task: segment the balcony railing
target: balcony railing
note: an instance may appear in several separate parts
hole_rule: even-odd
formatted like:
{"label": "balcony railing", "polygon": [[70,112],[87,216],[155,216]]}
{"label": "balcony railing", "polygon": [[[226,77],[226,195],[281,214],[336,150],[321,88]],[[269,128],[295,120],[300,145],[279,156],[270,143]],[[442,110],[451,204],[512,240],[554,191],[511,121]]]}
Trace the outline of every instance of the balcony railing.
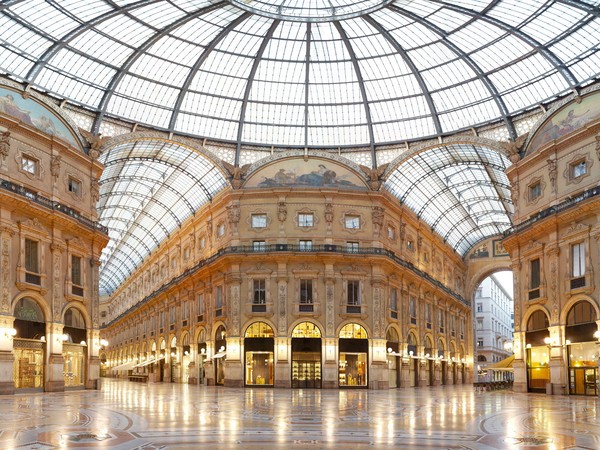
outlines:
{"label": "balcony railing", "polygon": [[83,216],[77,211],[59,202],[51,200],[41,195],[36,192],[8,181],[0,178],[0,189],[2,189],[25,198],[48,209],[62,213],[76,220],[87,227],[101,232],[108,235],[108,228],[102,225],[98,222],[93,221]]}
{"label": "balcony railing", "polygon": [[[346,254],[354,256],[361,256],[365,255],[387,257],[395,263],[409,270],[466,306],[471,307],[470,303],[463,297],[432,276],[416,267],[412,263],[401,258],[391,251],[383,248],[375,247],[365,247],[350,250],[344,245],[314,245],[310,250],[293,244],[272,244],[263,246],[259,250],[251,245],[245,246],[234,246],[222,248],[212,255],[189,268],[160,287],[156,290],[109,322],[108,326],[123,318],[130,312],[153,299],[162,293],[178,285],[188,277],[205,267],[228,255],[242,255],[285,252],[290,253],[298,252],[304,255],[308,253],[314,254],[331,253]],[[222,310],[219,306],[215,311],[215,317],[222,316]]]}

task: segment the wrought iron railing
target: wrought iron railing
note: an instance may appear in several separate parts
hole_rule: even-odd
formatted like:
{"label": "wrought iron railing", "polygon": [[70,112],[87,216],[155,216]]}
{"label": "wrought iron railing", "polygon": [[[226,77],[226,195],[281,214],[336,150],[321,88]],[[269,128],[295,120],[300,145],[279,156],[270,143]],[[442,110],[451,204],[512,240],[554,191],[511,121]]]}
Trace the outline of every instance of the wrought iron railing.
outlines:
{"label": "wrought iron railing", "polygon": [[93,221],[83,216],[76,210],[56,201],[51,200],[34,191],[6,180],[0,178],[0,189],[2,189],[25,198],[48,209],[62,213],[76,220],[87,227],[101,232],[108,235],[108,228],[102,225],[98,222]]}
{"label": "wrought iron railing", "polygon": [[[343,245],[314,245],[309,251],[295,244],[269,244],[258,249],[251,245],[245,246],[233,246],[220,249],[216,253],[192,266],[151,293],[139,302],[132,306],[108,323],[105,327],[109,326],[122,318],[135,309],[147,303],[162,293],[182,282],[188,277],[221,258],[228,255],[242,255],[287,252],[296,252],[304,254],[330,253],[343,254],[351,256],[359,256],[364,255],[385,257],[391,259],[397,264],[409,270],[468,307],[472,306],[465,298],[411,263],[401,258],[391,251],[383,248],[365,247],[357,249],[350,249]],[[215,316],[220,316],[224,313],[220,307],[215,310]]]}

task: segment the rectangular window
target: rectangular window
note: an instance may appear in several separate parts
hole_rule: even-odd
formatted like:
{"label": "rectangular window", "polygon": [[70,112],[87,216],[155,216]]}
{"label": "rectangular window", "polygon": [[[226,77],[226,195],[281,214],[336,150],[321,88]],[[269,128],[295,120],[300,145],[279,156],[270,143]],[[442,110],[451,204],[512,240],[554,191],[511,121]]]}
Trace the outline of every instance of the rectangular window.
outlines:
{"label": "rectangular window", "polygon": [[414,241],[409,239],[406,243],[407,249],[414,252],[415,250]]}
{"label": "rectangular window", "polygon": [[416,324],[417,322],[417,313],[416,298],[412,295],[409,299],[409,309],[410,323],[412,324]]}
{"label": "rectangular window", "polygon": [[252,214],[251,219],[252,228],[266,228],[267,224],[267,215],[265,214]]}
{"label": "rectangular window", "polygon": [[482,312],[483,308],[482,307],[482,303],[477,303],[476,307],[476,311],[478,312]]}
{"label": "rectangular window", "polygon": [[347,252],[352,253],[358,253],[359,249],[359,243],[357,242],[347,242],[347,247],[346,245],[347,251]]}
{"label": "rectangular window", "polygon": [[570,169],[571,167],[571,178],[577,178],[586,174],[587,173],[586,160],[582,160],[575,163],[571,164]]}
{"label": "rectangular window", "polygon": [[182,307],[182,319],[183,321],[187,321],[188,320],[189,310],[188,302],[186,301],[184,301]]}
{"label": "rectangular window", "polygon": [[300,240],[299,243],[299,250],[302,251],[308,251],[312,250],[312,241],[308,240]]}
{"label": "rectangular window", "polygon": [[348,229],[360,229],[360,218],[359,216],[351,215],[346,215],[345,218],[345,228]]}
{"label": "rectangular window", "polygon": [[313,227],[314,225],[314,215],[311,213],[302,213],[298,214],[298,226],[303,227]]}
{"label": "rectangular window", "polygon": [[482,339],[478,339],[477,342],[477,346],[479,347],[483,347],[484,344]]}
{"label": "rectangular window", "polygon": [[536,289],[540,287],[540,258],[535,259],[530,261],[530,289]]}
{"label": "rectangular window", "polygon": [[34,158],[27,155],[23,155],[22,158],[21,162],[21,166],[22,170],[31,174],[36,175],[38,172],[38,164],[39,164],[38,160]]}
{"label": "rectangular window", "polygon": [[83,285],[82,284],[81,263],[81,257],[73,255],[71,257],[71,278],[72,284],[79,286]]}
{"label": "rectangular window", "polygon": [[39,243],[36,241],[28,239],[25,239],[25,268],[27,272],[34,273],[39,273],[39,256],[38,251]]}
{"label": "rectangular window", "polygon": [[175,307],[171,307],[170,310],[170,324],[173,325],[175,324],[176,320],[176,311]]}
{"label": "rectangular window", "polygon": [[443,309],[438,311],[439,325],[439,332],[443,333],[445,330],[445,317]]}
{"label": "rectangular window", "polygon": [[541,190],[541,182],[537,182],[529,186],[529,199],[530,201],[536,199],[541,196],[542,191]]}
{"label": "rectangular window", "polygon": [[218,285],[215,289],[215,308],[222,308],[223,304],[223,287]]}
{"label": "rectangular window", "polygon": [[395,239],[395,229],[392,227],[388,227],[387,232],[389,240],[390,239]]}
{"label": "rectangular window", "polygon": [[347,280],[347,305],[351,305],[356,306],[360,305],[360,280]]}
{"label": "rectangular window", "polygon": [[432,309],[431,305],[427,303],[425,306],[425,310],[426,326],[427,329],[432,329],[432,312],[431,314]]}
{"label": "rectangular window", "polygon": [[222,223],[218,225],[217,230],[217,236],[220,237],[224,235],[225,233],[225,227],[224,223]]}
{"label": "rectangular window", "polygon": [[583,277],[585,274],[585,244],[582,242],[571,245],[572,259],[572,277],[574,278]]}
{"label": "rectangular window", "polygon": [[266,242],[264,241],[253,241],[253,251],[258,252],[262,252],[266,251]]}
{"label": "rectangular window", "polygon": [[266,283],[265,279],[254,279],[253,282],[253,304],[266,304]]}
{"label": "rectangular window", "polygon": [[202,294],[198,294],[197,297],[197,306],[196,310],[197,316],[197,321],[201,323],[204,319],[204,314],[203,316],[204,310],[204,295]]}
{"label": "rectangular window", "polygon": [[391,288],[390,293],[390,317],[396,319],[398,316],[397,310],[398,308],[398,298],[397,289],[395,288]]}
{"label": "rectangular window", "polygon": [[300,304],[313,304],[313,292],[312,279],[301,279],[300,282]]}
{"label": "rectangular window", "polygon": [[68,191],[78,196],[81,196],[82,189],[82,185],[81,181],[71,177],[69,177],[68,182]]}
{"label": "rectangular window", "polygon": [[483,330],[483,318],[477,318],[477,323],[476,321],[477,327],[475,328],[479,331]]}

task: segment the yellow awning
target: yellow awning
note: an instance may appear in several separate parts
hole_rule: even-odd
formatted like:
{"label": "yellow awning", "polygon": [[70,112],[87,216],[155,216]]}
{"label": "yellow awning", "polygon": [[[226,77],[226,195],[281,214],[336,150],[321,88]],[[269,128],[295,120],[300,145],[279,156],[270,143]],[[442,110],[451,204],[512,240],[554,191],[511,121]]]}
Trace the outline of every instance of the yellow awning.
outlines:
{"label": "yellow awning", "polygon": [[508,371],[512,371],[513,367],[514,355],[512,355],[494,364],[490,365],[485,368],[488,370]]}

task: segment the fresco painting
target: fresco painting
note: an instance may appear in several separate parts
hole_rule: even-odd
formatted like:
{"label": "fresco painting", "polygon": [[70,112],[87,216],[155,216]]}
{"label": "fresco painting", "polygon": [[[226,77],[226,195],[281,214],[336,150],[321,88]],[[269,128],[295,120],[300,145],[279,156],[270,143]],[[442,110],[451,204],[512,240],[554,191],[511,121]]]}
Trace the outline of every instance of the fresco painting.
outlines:
{"label": "fresco painting", "polygon": [[81,146],[68,129],[57,116],[38,103],[31,99],[23,99],[20,94],[0,87],[0,112],[14,117],[26,124],[34,127],[43,132],[57,137],[64,140],[77,148]]}
{"label": "fresco painting", "polygon": [[542,125],[528,146],[528,154],[549,142],[579,129],[586,124],[596,119],[600,118],[600,93],[597,93],[584,97],[580,103],[572,102],[556,113]]}
{"label": "fresco painting", "polygon": [[244,187],[270,188],[285,187],[319,187],[367,190],[367,186],[358,176],[340,165],[325,160],[315,159],[306,160],[299,158],[275,162],[250,177]]}

